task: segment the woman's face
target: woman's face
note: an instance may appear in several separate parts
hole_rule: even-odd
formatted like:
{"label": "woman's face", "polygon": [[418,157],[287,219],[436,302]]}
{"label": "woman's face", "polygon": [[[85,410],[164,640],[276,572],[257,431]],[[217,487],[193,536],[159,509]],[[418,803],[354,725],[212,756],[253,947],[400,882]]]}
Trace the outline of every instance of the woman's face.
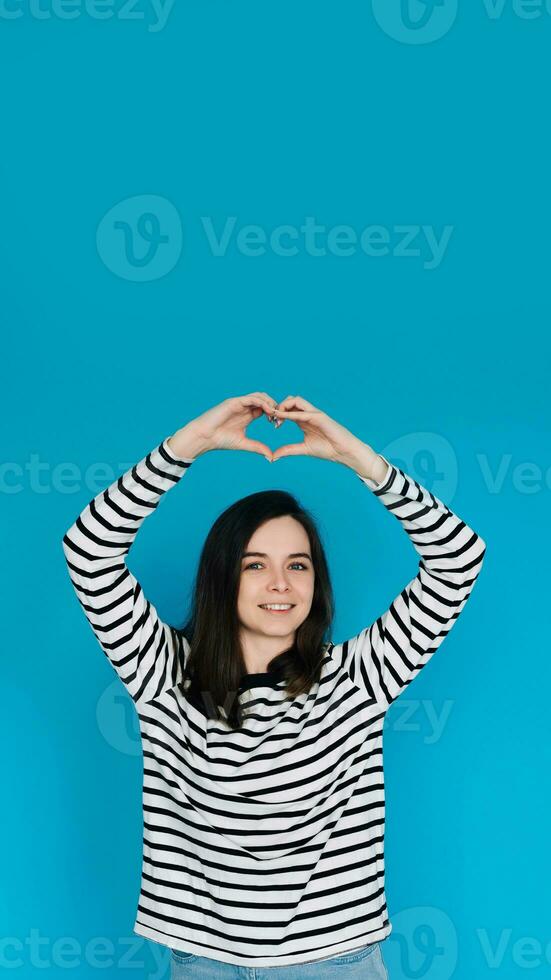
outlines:
{"label": "woman's face", "polygon": [[[310,613],[314,589],[314,572],[308,535],[302,525],[289,515],[268,520],[254,532],[246,547],[241,563],[241,574],[238,598],[238,614],[241,625],[251,634],[281,638],[286,647],[292,643],[295,631]],[[288,611],[270,611],[264,608],[268,604],[291,605]]]}

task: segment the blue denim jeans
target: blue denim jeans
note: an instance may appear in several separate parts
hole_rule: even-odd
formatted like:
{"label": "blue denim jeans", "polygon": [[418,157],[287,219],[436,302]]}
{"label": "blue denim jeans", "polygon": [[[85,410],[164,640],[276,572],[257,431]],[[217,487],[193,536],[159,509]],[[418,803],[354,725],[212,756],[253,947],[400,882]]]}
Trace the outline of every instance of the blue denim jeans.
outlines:
{"label": "blue denim jeans", "polygon": [[188,954],[171,949],[171,980],[336,980],[340,977],[346,980],[388,980],[388,975],[381,952],[380,943],[376,942],[365,946],[355,951],[320,960],[290,965],[266,967],[247,967],[231,964],[194,954]]}

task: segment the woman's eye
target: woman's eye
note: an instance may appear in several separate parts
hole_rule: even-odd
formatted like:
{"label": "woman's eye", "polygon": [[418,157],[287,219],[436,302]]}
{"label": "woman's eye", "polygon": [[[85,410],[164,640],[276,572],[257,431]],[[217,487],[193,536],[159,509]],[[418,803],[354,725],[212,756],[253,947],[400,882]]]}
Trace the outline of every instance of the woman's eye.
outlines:
{"label": "woman's eye", "polygon": [[[307,566],[300,562],[295,562],[289,567],[294,567],[299,566],[303,569],[307,570]],[[244,567],[247,569],[252,568],[255,566],[263,564],[259,562],[255,562],[249,564]]]}

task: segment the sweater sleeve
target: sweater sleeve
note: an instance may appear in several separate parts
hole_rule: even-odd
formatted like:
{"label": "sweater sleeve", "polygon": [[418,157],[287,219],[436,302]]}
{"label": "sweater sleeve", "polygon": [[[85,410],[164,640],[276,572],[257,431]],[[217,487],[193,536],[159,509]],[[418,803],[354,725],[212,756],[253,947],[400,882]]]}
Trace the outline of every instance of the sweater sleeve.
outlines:
{"label": "sweater sleeve", "polygon": [[411,477],[381,455],[388,468],[382,481],[378,483],[357,473],[358,477],[400,523],[420,557],[418,573],[403,589],[390,606],[376,621],[343,644],[343,661],[353,682],[364,687],[370,697],[380,702],[385,709],[400,695],[434,654],[459,617],[475,584],[482,567],[486,546],[482,538],[440,500]]}
{"label": "sweater sleeve", "polygon": [[157,507],[164,493],[177,484],[190,467],[193,458],[178,458],[169,447],[168,437],[91,501],[64,535],[62,543],[69,575],[82,608],[99,643],[136,705],[150,701],[181,680],[183,668],[182,660],[189,650],[187,640],[172,627],[161,621],[156,610],[144,595],[139,583],[127,567],[126,556],[142,523]]}

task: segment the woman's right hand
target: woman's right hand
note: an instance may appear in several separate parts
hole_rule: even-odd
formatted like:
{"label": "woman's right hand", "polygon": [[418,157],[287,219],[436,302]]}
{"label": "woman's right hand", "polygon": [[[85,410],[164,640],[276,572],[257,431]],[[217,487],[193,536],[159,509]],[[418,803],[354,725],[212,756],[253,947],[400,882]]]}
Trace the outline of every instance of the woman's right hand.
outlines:
{"label": "woman's right hand", "polygon": [[223,449],[242,450],[261,454],[272,461],[272,452],[270,448],[259,441],[247,437],[246,430],[251,423],[264,413],[269,418],[278,403],[265,392],[254,392],[247,395],[228,398],[191,421],[169,438],[168,444],[175,454],[181,457],[194,458],[210,450]]}

